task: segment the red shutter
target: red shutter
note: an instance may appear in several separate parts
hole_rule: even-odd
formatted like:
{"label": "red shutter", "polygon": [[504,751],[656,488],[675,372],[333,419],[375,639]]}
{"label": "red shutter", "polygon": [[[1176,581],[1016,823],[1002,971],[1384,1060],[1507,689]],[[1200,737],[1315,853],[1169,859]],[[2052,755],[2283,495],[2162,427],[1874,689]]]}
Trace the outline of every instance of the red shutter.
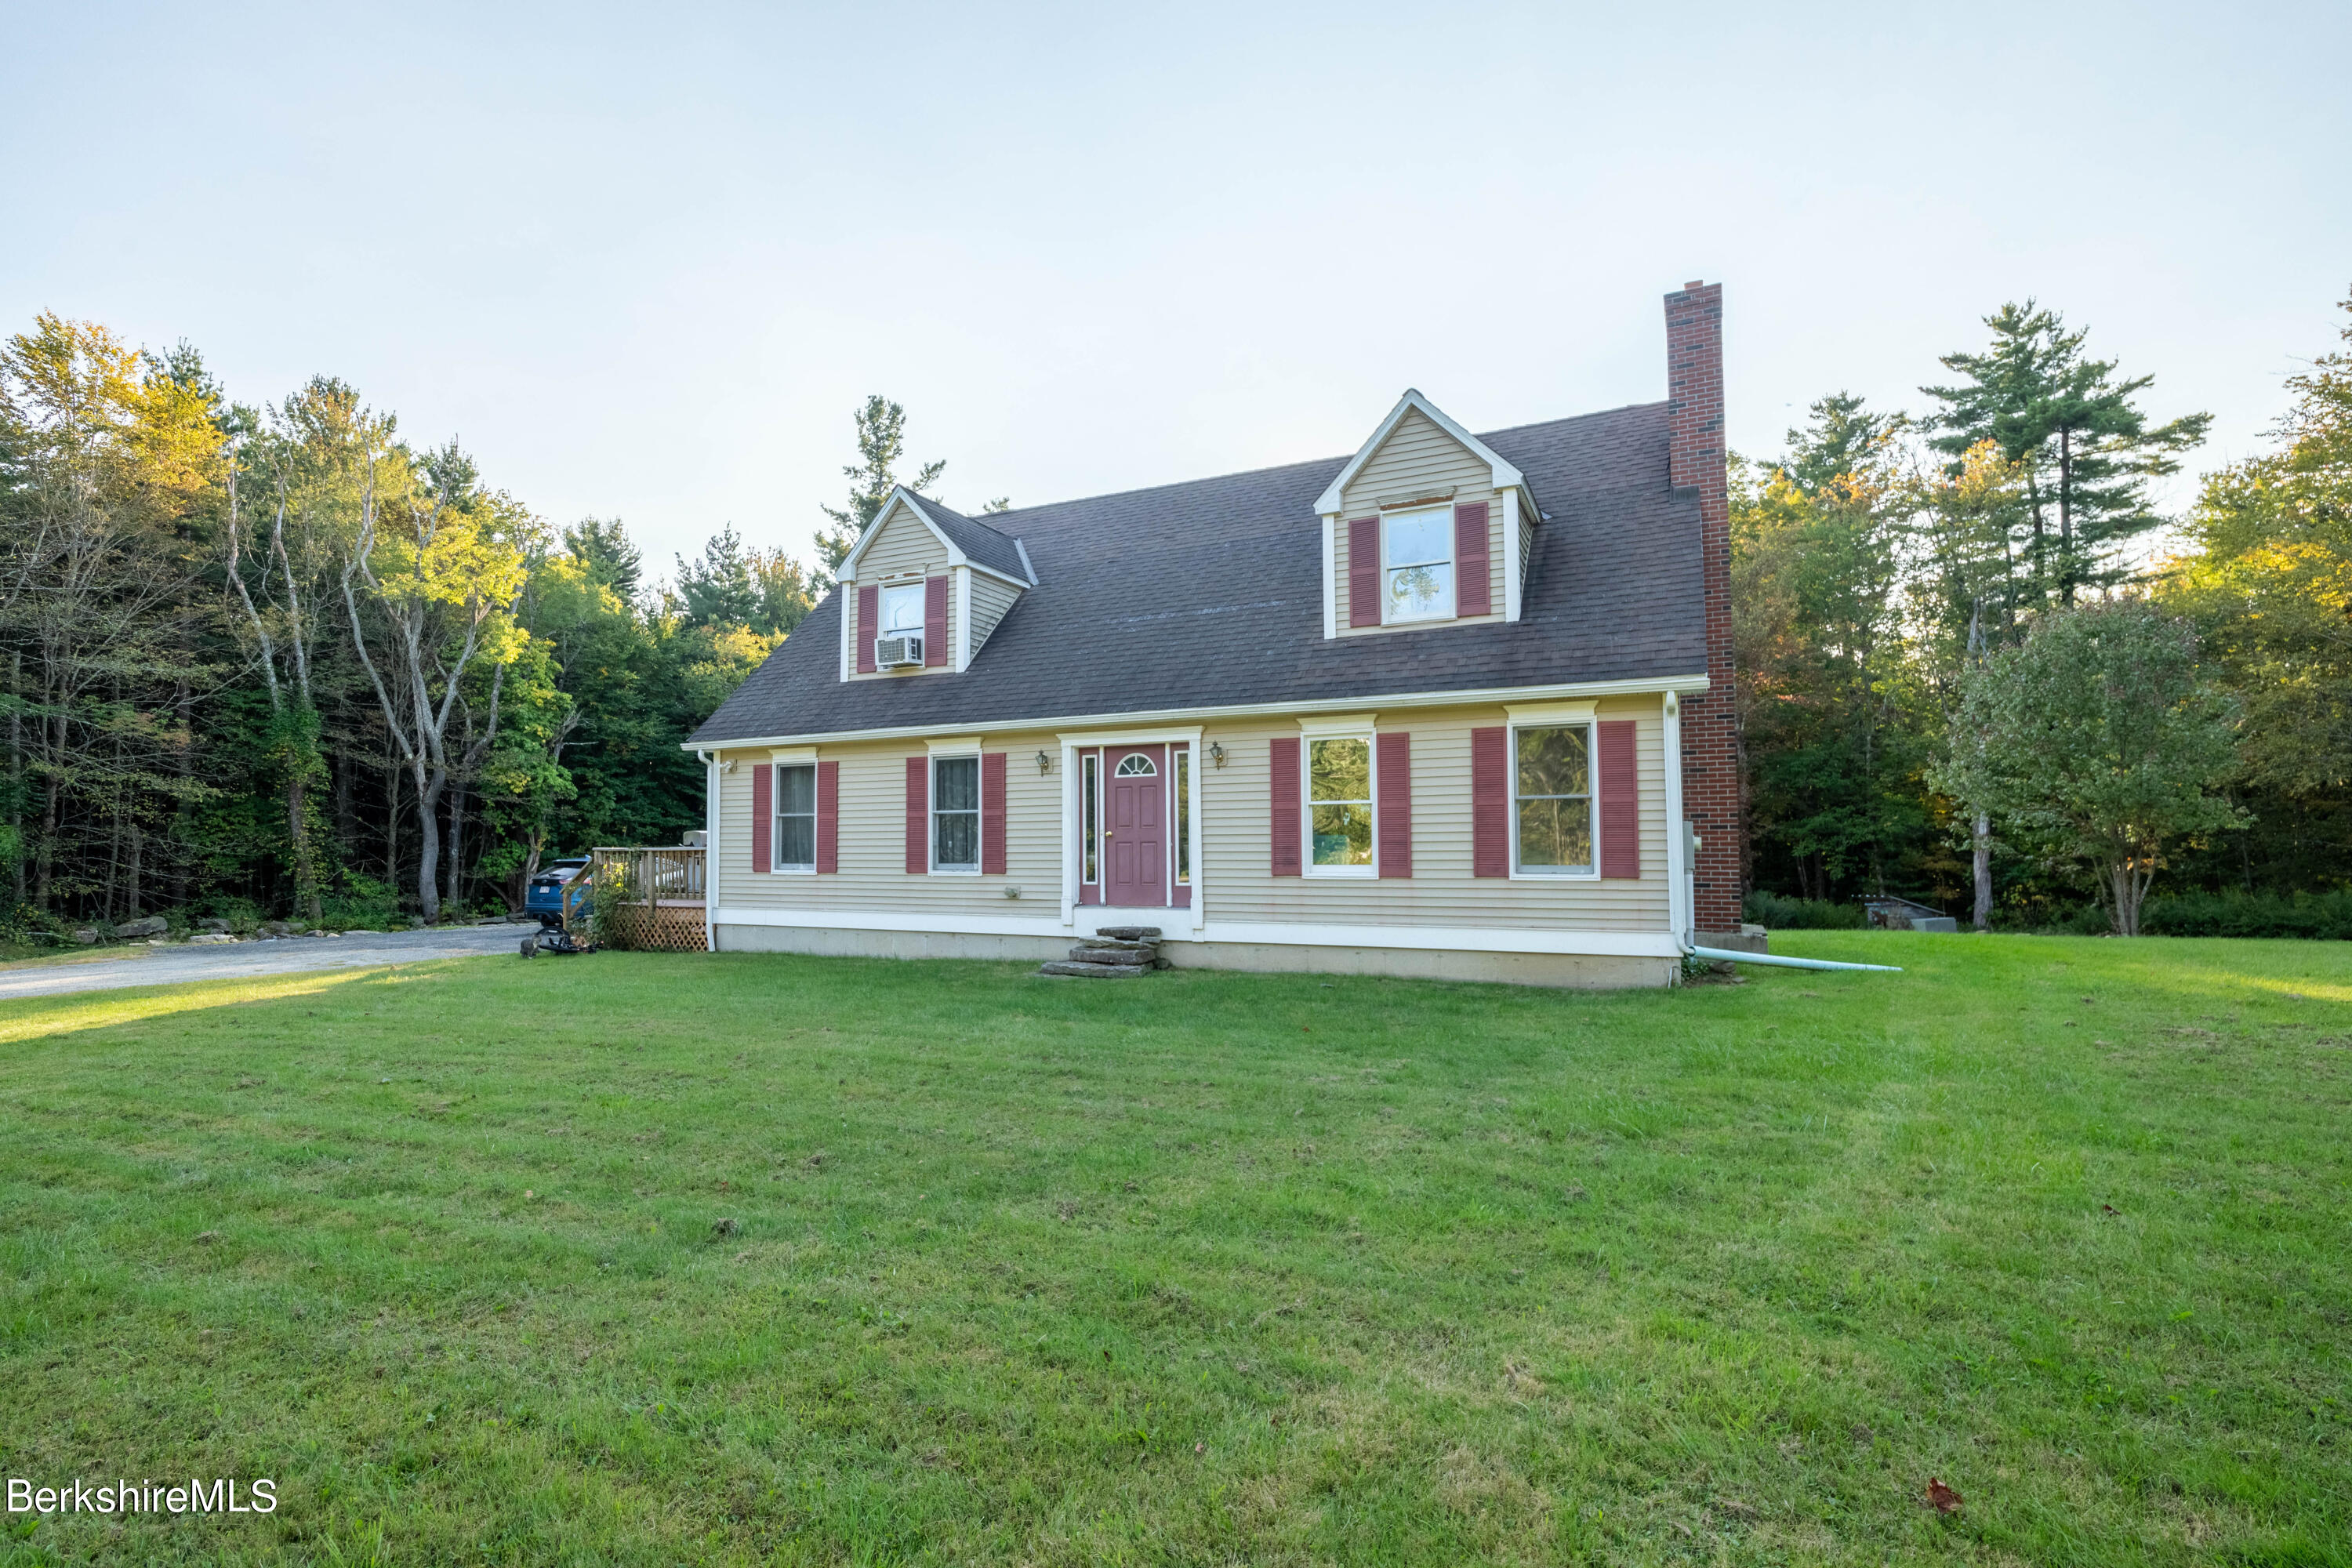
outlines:
{"label": "red shutter", "polygon": [[1460,505],[1454,509],[1454,534],[1456,614],[1461,616],[1480,616],[1491,613],[1491,578],[1487,502]]}
{"label": "red shutter", "polygon": [[909,874],[927,874],[929,869],[928,755],[906,758],[905,869]]}
{"label": "red shutter", "polygon": [[1006,870],[1006,778],[1007,754],[1003,752],[983,752],[981,759],[981,792],[982,872],[986,875],[1003,875]]}
{"label": "red shutter", "polygon": [[1377,735],[1377,782],[1376,816],[1380,878],[1408,878],[1412,877],[1412,795],[1409,733],[1382,731]]}
{"label": "red shutter", "polygon": [[861,586],[856,589],[856,616],[851,634],[855,649],[855,668],[859,673],[877,672],[874,644],[878,620],[878,587]]}
{"label": "red shutter", "polygon": [[1302,833],[1300,798],[1300,742],[1297,737],[1276,738],[1270,742],[1272,876],[1295,877],[1302,875]]}
{"label": "red shutter", "polygon": [[838,869],[837,844],[838,835],[838,776],[840,763],[836,761],[822,761],[817,763],[816,837],[815,868],[818,873],[836,873]]}
{"label": "red shutter", "polygon": [[1474,729],[1471,734],[1472,765],[1472,807],[1474,837],[1473,873],[1476,878],[1507,878],[1509,873],[1509,844],[1510,818],[1507,731],[1502,727]]}
{"label": "red shutter", "polygon": [[752,815],[751,850],[754,872],[766,873],[773,869],[772,837],[774,771],[771,764],[757,764],[752,771]]}
{"label": "red shutter", "polygon": [[1380,528],[1378,517],[1353,520],[1348,523],[1349,557],[1349,626],[1381,626],[1379,544]]}
{"label": "red shutter", "polygon": [[1600,874],[1604,879],[1637,879],[1640,875],[1638,772],[1635,745],[1636,725],[1634,721],[1608,721],[1598,724],[1600,819],[1601,826]]}
{"label": "red shutter", "polygon": [[925,663],[928,668],[948,664],[947,605],[948,602],[948,578],[941,576],[927,578],[925,585]]}

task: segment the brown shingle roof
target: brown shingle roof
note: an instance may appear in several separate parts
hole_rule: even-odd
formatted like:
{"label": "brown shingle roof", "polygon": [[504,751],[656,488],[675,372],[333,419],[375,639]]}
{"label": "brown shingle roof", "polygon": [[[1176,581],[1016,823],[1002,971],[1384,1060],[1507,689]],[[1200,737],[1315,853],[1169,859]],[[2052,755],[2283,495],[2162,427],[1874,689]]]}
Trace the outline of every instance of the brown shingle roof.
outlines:
{"label": "brown shingle roof", "polygon": [[1663,402],[1485,434],[1480,438],[1520,469],[1550,517],[1538,525],[1521,620],[1326,640],[1322,636],[1320,522],[1312,506],[1346,459],[1322,460],[992,514],[987,531],[1024,541],[1038,574],[963,674],[842,682],[838,678],[840,593],[829,596],[694,736],[690,744],[907,727],[1045,721],[1095,715],[1689,676],[1706,669],[1696,492],[1668,488],[1666,406]]}

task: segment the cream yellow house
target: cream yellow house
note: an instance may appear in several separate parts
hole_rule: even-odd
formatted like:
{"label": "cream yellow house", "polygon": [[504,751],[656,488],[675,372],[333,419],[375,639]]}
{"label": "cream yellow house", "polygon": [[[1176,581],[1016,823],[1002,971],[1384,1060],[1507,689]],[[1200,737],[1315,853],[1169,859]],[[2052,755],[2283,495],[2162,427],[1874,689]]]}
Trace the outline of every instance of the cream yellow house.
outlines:
{"label": "cream yellow house", "polygon": [[713,950],[1050,958],[1104,926],[1158,925],[1175,965],[1343,971],[1592,985],[1670,984],[1692,940],[1737,929],[1738,798],[1731,732],[1718,288],[1695,285],[1668,297],[1669,400],[1477,435],[1409,390],[1352,456],[972,518],[905,489],[893,494],[841,571],[841,585],[688,742],[709,766],[708,920]]}

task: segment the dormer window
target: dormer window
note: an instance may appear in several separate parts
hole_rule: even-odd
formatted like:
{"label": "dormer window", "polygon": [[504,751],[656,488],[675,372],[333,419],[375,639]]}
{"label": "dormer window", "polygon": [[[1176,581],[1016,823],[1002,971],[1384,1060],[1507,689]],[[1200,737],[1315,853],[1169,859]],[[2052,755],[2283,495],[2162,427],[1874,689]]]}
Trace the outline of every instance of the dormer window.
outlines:
{"label": "dormer window", "polygon": [[1422,633],[1447,625],[1519,619],[1523,582],[1539,515],[1521,471],[1414,391],[1409,390],[1381,426],[1329,482],[1315,505],[1323,521],[1324,634],[1327,637],[1387,632]]}
{"label": "dormer window", "polygon": [[1454,521],[1451,507],[1385,515],[1382,521],[1385,619],[1390,624],[1449,618],[1456,615],[1454,584]]}

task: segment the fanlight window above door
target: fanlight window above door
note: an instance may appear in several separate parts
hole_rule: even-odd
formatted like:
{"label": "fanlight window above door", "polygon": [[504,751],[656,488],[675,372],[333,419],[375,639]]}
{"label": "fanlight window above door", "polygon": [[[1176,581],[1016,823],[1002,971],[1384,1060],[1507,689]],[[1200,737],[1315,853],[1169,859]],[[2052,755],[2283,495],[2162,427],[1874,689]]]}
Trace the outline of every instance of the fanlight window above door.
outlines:
{"label": "fanlight window above door", "polygon": [[1157,771],[1155,763],[1150,758],[1140,753],[1130,753],[1122,759],[1114,771],[1114,777],[1156,776]]}

